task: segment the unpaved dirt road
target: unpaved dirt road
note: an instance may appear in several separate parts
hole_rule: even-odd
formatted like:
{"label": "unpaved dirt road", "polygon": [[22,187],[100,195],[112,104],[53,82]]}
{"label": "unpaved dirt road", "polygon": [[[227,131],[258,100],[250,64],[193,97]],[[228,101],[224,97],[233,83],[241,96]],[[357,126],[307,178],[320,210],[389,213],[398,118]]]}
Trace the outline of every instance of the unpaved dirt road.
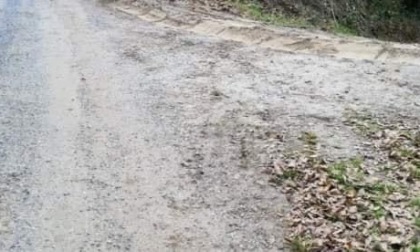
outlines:
{"label": "unpaved dirt road", "polygon": [[283,195],[268,183],[268,176],[262,173],[279,151],[291,146],[302,130],[315,130],[329,154],[336,156],[354,154],[362,144],[341,121],[345,108],[368,109],[372,112],[416,118],[420,115],[420,73],[418,65],[385,63],[354,59],[348,60],[321,56],[286,53],[157,25],[113,10],[86,0],[0,0],[0,251],[283,251],[283,228],[281,216],[287,205]]}

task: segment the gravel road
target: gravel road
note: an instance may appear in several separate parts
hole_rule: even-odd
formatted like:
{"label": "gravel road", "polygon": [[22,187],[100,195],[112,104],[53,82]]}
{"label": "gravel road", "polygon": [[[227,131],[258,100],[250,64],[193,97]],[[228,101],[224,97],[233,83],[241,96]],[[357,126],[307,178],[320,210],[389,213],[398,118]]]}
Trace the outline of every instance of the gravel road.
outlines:
{"label": "gravel road", "polygon": [[312,130],[318,133],[329,154],[338,156],[352,154],[360,142],[341,121],[345,108],[368,109],[374,112],[417,118],[420,114],[420,73],[418,65],[386,63],[354,59],[350,60],[277,51],[149,23],[88,0],[0,0],[0,251],[280,251],[284,250],[282,213],[287,209],[286,200],[277,188],[270,185],[264,171],[276,154],[293,143],[302,130]]}

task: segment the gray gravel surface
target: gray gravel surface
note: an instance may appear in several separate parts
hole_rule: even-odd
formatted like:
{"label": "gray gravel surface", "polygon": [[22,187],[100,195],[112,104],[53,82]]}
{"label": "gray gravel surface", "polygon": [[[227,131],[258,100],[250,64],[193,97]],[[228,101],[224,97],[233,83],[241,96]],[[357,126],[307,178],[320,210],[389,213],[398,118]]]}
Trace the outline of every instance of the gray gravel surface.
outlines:
{"label": "gray gravel surface", "polygon": [[281,216],[287,206],[284,196],[268,183],[268,177],[263,172],[280,151],[291,146],[302,130],[316,131],[329,153],[336,156],[354,154],[360,141],[342,122],[343,111],[349,107],[408,117],[418,117],[420,113],[420,72],[417,65],[392,64],[285,53],[158,26],[142,21],[87,0],[0,0],[0,251],[283,251],[283,223]]}

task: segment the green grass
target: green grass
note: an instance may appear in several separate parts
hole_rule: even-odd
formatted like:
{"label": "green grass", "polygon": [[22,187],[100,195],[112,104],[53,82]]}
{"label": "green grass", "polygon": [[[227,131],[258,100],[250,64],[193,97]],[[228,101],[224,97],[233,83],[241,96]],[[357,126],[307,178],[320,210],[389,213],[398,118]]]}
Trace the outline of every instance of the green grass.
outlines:
{"label": "green grass", "polygon": [[290,250],[293,252],[307,252],[311,251],[312,247],[311,242],[301,237],[295,237],[290,243]]}
{"label": "green grass", "polygon": [[380,218],[385,216],[386,214],[386,212],[383,207],[379,206],[377,206],[373,209],[372,213],[375,219],[380,219]]}
{"label": "green grass", "polygon": [[355,168],[361,168],[361,167],[363,163],[363,159],[360,157],[357,157],[349,159],[349,161],[348,161],[354,169]]}
{"label": "green grass", "polygon": [[415,146],[420,147],[420,131],[418,131],[414,136],[413,134],[412,139]]}
{"label": "green grass", "polygon": [[342,24],[334,24],[332,30],[334,32],[338,34],[341,34],[350,36],[354,36],[358,35],[358,32],[356,30],[346,26]]}
{"label": "green grass", "polygon": [[412,200],[411,199],[410,206],[410,207],[415,208],[419,210],[420,210],[420,197],[418,197],[416,198]]}
{"label": "green grass", "polygon": [[415,217],[414,224],[417,228],[420,228],[420,219],[418,216],[416,219]]}
{"label": "green grass", "polygon": [[410,176],[412,179],[416,179],[416,180],[420,179],[420,168],[413,166],[415,167],[411,167],[410,171],[408,172],[410,172]]}
{"label": "green grass", "polygon": [[347,172],[347,166],[346,162],[342,161],[343,162],[340,162],[330,165],[328,169],[328,173],[331,178],[336,180],[341,184],[346,184],[347,180],[346,174]]}
{"label": "green grass", "polygon": [[420,245],[413,245],[415,246],[411,248],[411,252],[420,252]]}
{"label": "green grass", "polygon": [[[328,173],[330,177],[331,178],[338,181],[340,184],[344,184],[347,185],[348,183],[348,179],[346,179],[350,176],[347,174],[351,171],[353,175],[358,172],[362,165],[363,161],[361,158],[355,157],[357,158],[353,158],[346,160],[341,161],[331,164],[328,168]],[[357,175],[360,176],[360,174]]]}
{"label": "green grass", "polygon": [[270,12],[264,9],[264,7],[261,2],[254,0],[233,0],[232,3],[241,13],[243,15],[249,18],[267,23],[282,26],[302,28],[306,28],[313,27],[303,18],[295,17],[291,17],[285,16],[277,12]]}
{"label": "green grass", "polygon": [[[297,17],[287,16],[282,14],[278,12],[271,12],[266,10],[261,2],[257,0],[231,0],[234,6],[245,16],[252,19],[270,24],[281,26],[285,26],[299,28],[312,28],[315,26],[309,22],[309,21],[302,17]],[[354,29],[339,23],[332,23],[326,27],[334,33],[352,36],[358,35],[358,32]]]}
{"label": "green grass", "polygon": [[390,183],[386,183],[378,182],[380,183],[376,183],[368,188],[369,191],[376,194],[385,194],[387,195],[397,191],[398,189],[397,185],[395,185]]}
{"label": "green grass", "polygon": [[416,156],[416,152],[417,151],[406,148],[400,148],[399,151],[400,156],[405,159],[414,159]]}
{"label": "green grass", "polygon": [[372,195],[371,197],[371,201],[373,205],[373,208],[370,209],[370,213],[373,218],[378,219],[387,215],[387,212],[385,208],[384,207],[384,196],[380,194],[378,196],[378,194],[376,195]]}

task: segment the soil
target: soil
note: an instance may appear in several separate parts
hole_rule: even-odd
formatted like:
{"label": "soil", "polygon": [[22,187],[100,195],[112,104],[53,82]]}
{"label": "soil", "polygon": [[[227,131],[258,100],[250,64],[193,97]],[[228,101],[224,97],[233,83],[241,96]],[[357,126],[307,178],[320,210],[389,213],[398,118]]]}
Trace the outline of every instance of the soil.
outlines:
{"label": "soil", "polygon": [[288,208],[284,195],[269,183],[270,176],[264,173],[281,152],[299,145],[298,138],[303,130],[317,133],[324,152],[334,158],[346,157],[365,152],[363,140],[344,123],[344,112],[349,108],[397,118],[418,118],[420,114],[420,79],[418,45],[386,44],[398,53],[379,52],[385,43],[357,38],[338,38],[319,32],[314,33],[292,29],[277,29],[218,13],[207,15],[168,3],[157,8],[150,4],[104,6],[92,1],[9,1],[1,0],[0,25],[0,53],[5,56],[0,58],[0,163],[2,168],[0,175],[0,251],[284,251],[284,221],[281,217]]}

